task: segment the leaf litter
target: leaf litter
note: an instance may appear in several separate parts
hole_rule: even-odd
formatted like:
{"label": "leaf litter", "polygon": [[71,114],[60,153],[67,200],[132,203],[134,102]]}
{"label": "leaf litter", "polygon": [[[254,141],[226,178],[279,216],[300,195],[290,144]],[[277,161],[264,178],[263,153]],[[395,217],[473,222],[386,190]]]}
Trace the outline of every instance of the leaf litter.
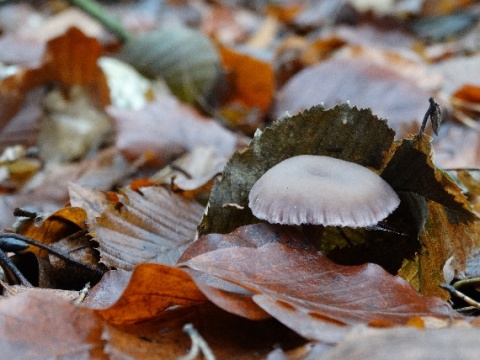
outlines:
{"label": "leaf litter", "polygon": [[[80,233],[90,232],[76,247],[97,248],[108,270],[81,307],[68,308],[66,300],[53,300],[50,295],[38,297],[30,288],[16,298],[38,303],[31,308],[64,309],[85,320],[95,322],[95,345],[84,345],[84,357],[175,358],[186,354],[191,341],[181,330],[184,324],[191,321],[219,357],[232,358],[233,353],[252,359],[252,349],[258,349],[257,359],[282,353],[307,359],[309,349],[322,352],[339,343],[346,346],[355,329],[396,326],[390,336],[402,344],[411,342],[412,337],[425,336],[425,342],[443,337],[440,332],[414,330],[408,326],[427,327],[431,319],[450,327],[466,319],[475,327],[475,322],[457,315],[447,303],[430,295],[448,299],[448,295],[437,287],[444,281],[442,267],[448,260],[455,276],[464,278],[471,248],[475,248],[478,222],[471,208],[472,197],[466,198],[451,176],[434,165],[431,139],[426,135],[408,136],[396,133],[403,140],[394,142],[393,130],[417,131],[404,121],[420,119],[428,96],[435,90],[433,78],[421,72],[433,61],[456,54],[461,43],[445,44],[436,55],[432,44],[407,50],[421,54],[414,67],[406,54],[376,49],[369,42],[351,46],[356,40],[348,36],[321,48],[323,35],[306,50],[319,51],[308,63],[293,51],[282,72],[283,81],[295,80],[295,73],[331,64],[339,75],[358,69],[352,76],[372,85],[355,93],[366,101],[337,92],[338,99],[319,98],[311,109],[287,107],[279,111],[281,119],[265,128],[271,118],[266,109],[273,96],[274,109],[282,105],[282,99],[269,91],[258,91],[248,80],[243,99],[251,109],[226,108],[235,121],[229,124],[233,133],[169,95],[143,93],[144,109],[108,108],[117,132],[100,138],[112,150],[110,168],[99,166],[85,182],[109,193],[78,186],[77,168],[70,172],[77,183],[70,186],[72,208],[66,207],[35,230],[34,216],[27,218],[32,236],[51,246],[63,246]],[[357,229],[330,227],[313,230],[307,226],[293,227],[264,224],[252,216],[247,201],[250,188],[263,173],[280,161],[301,154],[327,155],[364,165],[381,176],[396,190],[402,202],[397,210],[374,227]],[[98,43],[75,29],[49,43],[42,64],[33,64],[2,83],[3,125],[14,115],[27,91],[59,79],[67,95],[79,82],[90,93],[100,94],[100,113],[107,102],[105,82],[96,62],[100,52]],[[290,9],[288,5],[277,5],[265,21],[251,10],[241,8],[243,14],[256,20],[245,46],[254,47],[263,59],[271,58],[278,39],[288,34],[292,23],[309,32],[299,21],[312,5]],[[180,160],[161,178],[150,175],[182,153],[213,144],[219,164],[202,175]],[[196,240],[196,227],[205,209],[193,199],[204,202],[212,181],[233,151],[244,146],[245,137],[238,133],[252,131],[257,125],[265,129],[256,133],[250,146],[233,155],[216,181]],[[15,183],[16,189],[41,201],[41,191],[54,189],[47,178],[42,185]],[[88,58],[89,67],[64,53],[82,52],[91,44],[96,50]],[[384,88],[368,73],[371,68],[388,72],[390,81]],[[205,97],[202,110],[217,118],[222,105]],[[255,337],[270,328],[279,330],[263,347],[256,347]],[[296,100],[315,84],[307,77],[300,90],[282,94]],[[388,124],[367,110],[343,104],[325,108],[349,99],[354,105],[373,107],[373,113],[390,118]],[[62,184],[55,198],[59,210],[67,199],[67,187]],[[332,18],[345,22],[342,6],[321,21],[333,24]],[[33,268],[45,269],[43,263],[56,261],[40,253]],[[297,336],[295,342],[281,341],[281,349],[271,350],[276,338]],[[50,343],[36,358],[51,350],[57,355],[65,350]],[[339,85],[328,71],[322,78],[323,85]],[[37,135],[34,125],[23,139],[25,145]],[[394,108],[400,98],[411,99],[406,108]],[[375,107],[385,103],[393,105],[385,115]],[[373,333],[359,335],[360,344],[367,344]],[[383,16],[384,10],[377,4],[370,16]],[[407,348],[411,355],[432,350]],[[458,80],[450,93],[463,86],[466,80]],[[233,63],[230,74],[245,71]],[[214,39],[222,29],[210,27]],[[30,248],[26,254],[16,254],[12,259],[32,255]],[[473,342],[463,334],[465,349]],[[407,68],[417,70],[415,78],[407,74]],[[355,16],[358,20],[363,10],[357,5]],[[453,100],[440,96],[442,106]],[[36,110],[30,109],[27,118],[34,119]],[[195,316],[210,307],[210,315]],[[393,90],[374,95],[377,88]],[[338,65],[343,63],[356,64],[349,69]],[[420,8],[414,9],[418,17],[425,15]],[[451,328],[451,338],[462,335]],[[261,112],[256,112],[257,100],[262,104]],[[234,337],[229,335],[232,325],[237,331]],[[414,115],[404,116],[409,109],[417,111]],[[76,208],[85,212],[75,219]],[[211,5],[199,4],[206,13]],[[391,122],[400,113],[399,125]],[[95,185],[95,177],[107,178]],[[395,9],[392,16],[400,16],[401,10]],[[394,88],[400,83],[410,90]],[[148,130],[136,137],[137,129]],[[22,308],[12,315],[26,314]],[[216,326],[224,331],[209,332]],[[221,43],[232,50],[239,47]],[[436,5],[426,4],[430,12]],[[384,94],[403,94],[390,98]],[[444,129],[454,129],[451,122]]]}

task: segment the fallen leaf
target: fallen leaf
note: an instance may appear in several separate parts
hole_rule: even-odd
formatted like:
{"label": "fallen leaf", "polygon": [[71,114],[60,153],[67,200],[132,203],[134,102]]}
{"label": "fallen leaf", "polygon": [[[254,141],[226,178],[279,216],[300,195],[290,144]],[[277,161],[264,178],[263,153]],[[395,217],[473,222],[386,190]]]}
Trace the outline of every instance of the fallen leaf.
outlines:
{"label": "fallen leaf", "polygon": [[478,356],[478,344],[477,340],[480,333],[479,329],[463,328],[451,328],[435,330],[420,330],[413,328],[397,328],[393,329],[359,329],[348,336],[334,348],[317,359],[326,360],[340,359],[351,360],[365,358],[376,360],[386,359],[399,360],[406,359],[419,360],[428,358],[435,359],[459,358],[467,360],[475,360]]}
{"label": "fallen leaf", "polygon": [[[250,247],[236,246],[210,251],[192,258],[178,265],[186,268],[201,289],[203,284],[202,273],[243,287],[253,295],[243,294],[246,301],[251,300],[268,313],[272,304],[272,314],[279,320],[303,336],[313,339],[335,341],[345,335],[343,327],[358,324],[368,324],[378,322],[390,325],[406,324],[412,316],[435,316],[443,318],[454,315],[447,304],[437,298],[429,298],[419,295],[405,280],[391,275],[377,265],[371,264],[356,266],[347,266],[337,265],[315,251],[302,249],[303,240],[291,238],[287,246],[277,242],[279,227],[265,225],[271,242],[255,248]],[[226,302],[220,293],[215,294],[205,293],[210,300],[227,311],[235,312],[235,302]],[[315,330],[326,328],[337,330],[330,336]],[[323,326],[317,328],[317,321]],[[233,235],[225,235],[226,240]],[[255,227],[260,225],[251,225],[247,227]],[[231,240],[235,241],[235,233]]]}
{"label": "fallen leaf", "polygon": [[[230,95],[226,100],[220,111],[236,126],[246,130],[246,132],[253,132],[258,125],[261,118],[269,108],[272,102],[274,93],[274,75],[272,67],[269,63],[256,58],[250,55],[241,53],[237,50],[222,45],[219,49],[225,71],[231,88],[229,91]],[[237,106],[236,113],[243,113],[247,114],[245,117],[239,116],[239,118],[229,116]],[[257,111],[256,120],[245,120],[252,111]]]}
{"label": "fallen leaf", "polygon": [[388,65],[380,65],[371,60],[361,58],[331,59],[305,69],[295,75],[280,89],[273,108],[274,117],[280,117],[287,111],[293,114],[321,103],[326,107],[331,107],[338,103],[347,101],[354,106],[361,108],[370,108],[374,114],[382,118],[388,119],[389,124],[396,132],[398,136],[406,135],[405,126],[409,127],[412,122],[419,124],[425,112],[425,103],[430,95],[413,81],[401,76]]}
{"label": "fallen leaf", "polygon": [[93,310],[79,307],[55,294],[42,291],[32,290],[0,301],[0,357],[6,359],[35,359],[44,360],[61,357],[74,359],[108,359],[103,352],[103,343],[100,337],[103,329],[102,321],[96,316]]}
{"label": "fallen leaf", "polygon": [[124,110],[113,107],[107,108],[107,113],[115,119],[117,129],[116,146],[131,158],[136,158],[150,151],[154,153],[158,163],[163,164],[177,155],[198,146],[213,146],[220,155],[228,157],[233,153],[241,139],[212,120],[201,116],[191,108],[181,104],[172,97],[163,96],[158,98],[139,111]]}
{"label": "fallen leaf", "polygon": [[0,117],[2,128],[19,109],[27,92],[41,85],[58,82],[64,86],[81,85],[89,88],[93,98],[97,100],[100,105],[105,105],[109,103],[109,95],[107,83],[97,63],[98,58],[103,49],[101,44],[95,39],[86,36],[76,28],[72,28],[63,35],[53,39],[48,42],[41,66],[26,69],[2,80],[0,84],[0,103],[6,105]]}
{"label": "fallen leaf", "polygon": [[[101,317],[113,324],[130,324],[158,318],[166,309],[177,306],[190,306],[206,302],[206,298],[199,290],[188,274],[184,271],[178,268],[157,264],[145,263],[135,267],[127,285],[120,297],[112,304],[106,308],[101,308],[96,311]],[[106,280],[110,285],[115,278],[101,281],[97,286],[101,287]],[[119,273],[116,277],[120,276],[122,282],[127,279],[124,274]],[[98,298],[93,304],[94,309],[99,303]],[[103,290],[102,293],[110,297],[107,291]],[[115,296],[109,299],[105,303],[110,303]],[[96,298],[100,297],[97,293]]]}
{"label": "fallen leaf", "polygon": [[193,103],[207,96],[213,85],[218,75],[219,63],[219,56],[212,42],[200,32],[185,26],[165,26],[155,31],[147,32],[129,38],[118,55],[120,59],[131,64],[136,68],[152,77],[161,77],[165,80],[174,94],[180,99],[186,102]]}
{"label": "fallen leaf", "polygon": [[182,330],[185,324],[192,324],[205,341],[217,359],[245,360],[264,359],[273,347],[289,348],[298,346],[306,341],[289,329],[273,319],[262,321],[251,321],[230,314],[209,303],[186,308],[179,308],[164,312],[159,319],[138,324],[123,326],[106,326],[101,338],[106,342],[104,351],[112,357],[135,359],[176,359],[187,354],[192,345],[192,341]]}
{"label": "fallen leaf", "polygon": [[146,187],[140,189],[140,193],[125,188],[119,195],[118,203],[112,204],[96,219],[94,224],[90,226],[90,230],[95,234],[94,238],[99,244],[99,249],[102,262],[118,269],[131,270],[135,265],[145,262],[153,262],[174,265],[187,246],[195,239],[196,227],[204,211],[204,207],[192,200],[185,199],[161,187]]}
{"label": "fallen leaf", "polygon": [[[20,234],[35,240],[46,245],[48,245],[58,241],[63,238],[85,228],[86,213],[83,209],[67,207],[59,210],[50,215],[40,224],[35,223],[35,219],[24,220],[17,231]],[[30,246],[29,251],[36,254],[40,257],[47,257],[48,253],[44,250]]]}

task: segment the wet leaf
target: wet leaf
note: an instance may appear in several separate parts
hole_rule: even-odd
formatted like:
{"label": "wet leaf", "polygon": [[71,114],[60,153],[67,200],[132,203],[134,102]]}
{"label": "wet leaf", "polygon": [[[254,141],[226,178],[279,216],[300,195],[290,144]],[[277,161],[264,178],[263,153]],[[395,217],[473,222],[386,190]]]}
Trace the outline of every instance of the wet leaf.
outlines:
{"label": "wet leaf", "polygon": [[89,228],[95,235],[95,239],[99,244],[99,249],[102,262],[118,269],[131,270],[134,266],[143,262],[153,262],[174,265],[184,250],[195,238],[196,227],[204,211],[203,207],[194,201],[185,199],[160,187],[146,187],[141,189],[141,194],[125,188],[119,195],[119,201],[104,211],[100,217],[96,218],[95,224]]}

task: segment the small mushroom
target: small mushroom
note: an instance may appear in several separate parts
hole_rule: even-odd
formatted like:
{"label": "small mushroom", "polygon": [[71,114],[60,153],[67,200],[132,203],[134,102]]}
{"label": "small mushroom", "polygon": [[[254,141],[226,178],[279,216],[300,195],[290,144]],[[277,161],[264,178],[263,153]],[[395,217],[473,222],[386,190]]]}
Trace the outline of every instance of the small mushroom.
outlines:
{"label": "small mushroom", "polygon": [[268,170],[253,186],[249,195],[249,206],[254,216],[272,223],[291,225],[307,224],[328,226],[357,227],[364,227],[373,226],[385,218],[398,207],[400,200],[394,190],[378,175],[369,169],[358,164],[326,156],[301,155],[286,159]]}

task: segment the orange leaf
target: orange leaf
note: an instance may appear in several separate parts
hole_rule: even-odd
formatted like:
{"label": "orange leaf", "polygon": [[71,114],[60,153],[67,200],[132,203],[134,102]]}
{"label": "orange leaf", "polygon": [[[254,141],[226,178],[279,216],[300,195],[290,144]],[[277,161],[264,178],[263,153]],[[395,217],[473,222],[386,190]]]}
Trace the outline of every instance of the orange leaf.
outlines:
{"label": "orange leaf", "polygon": [[266,112],[272,102],[274,90],[274,76],[272,68],[269,63],[256,59],[248,55],[242,54],[232,49],[223,46],[219,49],[222,59],[223,65],[227,70],[234,89],[234,95],[230,102],[237,102],[251,108],[258,108],[262,112]]}
{"label": "orange leaf", "polygon": [[[22,226],[18,232],[20,234],[28,237],[47,245],[58,241],[63,238],[68,236],[80,230],[85,229],[86,213],[84,209],[72,207],[67,207],[56,212],[47,217],[39,227],[32,218],[22,224]],[[31,246],[28,251],[30,251],[42,257],[46,257],[48,253],[44,250],[41,250]]]}
{"label": "orange leaf", "polygon": [[455,92],[452,96],[453,97],[461,99],[465,101],[478,103],[479,101],[480,103],[480,87],[478,86],[473,85],[469,84],[465,84],[456,91]]}
{"label": "orange leaf", "polygon": [[[147,320],[154,319],[160,316],[163,311],[170,307],[177,306],[190,306],[208,301],[205,297],[199,290],[188,274],[184,271],[178,268],[158,264],[144,263],[136,267],[125,290],[118,300],[112,305],[105,309],[98,310],[98,313],[105,319],[114,324],[119,324],[136,323]],[[108,296],[111,288],[102,283],[107,280],[102,280],[92,291],[92,296],[101,297],[101,294],[95,294],[96,288],[102,286],[105,296]],[[112,277],[107,281],[116,281]]]}

